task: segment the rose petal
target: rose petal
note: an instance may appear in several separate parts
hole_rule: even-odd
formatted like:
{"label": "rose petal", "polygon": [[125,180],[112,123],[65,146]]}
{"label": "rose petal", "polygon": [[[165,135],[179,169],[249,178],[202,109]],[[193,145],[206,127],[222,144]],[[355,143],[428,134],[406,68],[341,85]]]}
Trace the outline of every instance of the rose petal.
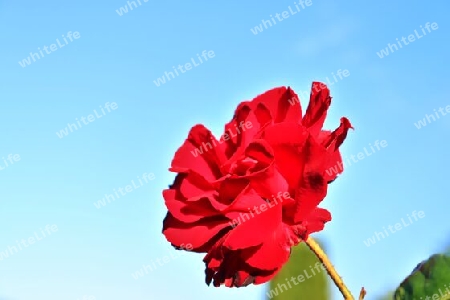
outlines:
{"label": "rose petal", "polygon": [[271,117],[273,123],[288,122],[300,123],[302,115],[300,103],[298,100],[298,97],[292,89],[284,87],[278,87],[261,94],[255,98],[251,101],[252,107],[255,110],[262,105],[267,108],[270,113]]}
{"label": "rose petal", "polygon": [[218,217],[206,219],[203,219],[195,223],[190,224],[179,221],[170,213],[168,213],[163,222],[163,233],[168,241],[178,247],[190,244],[195,252],[203,252],[207,251],[204,246],[213,242],[226,232],[221,231],[228,227],[231,228],[226,219]]}
{"label": "rose petal", "polygon": [[243,220],[243,222],[235,228],[229,232],[228,236],[224,242],[224,246],[232,250],[242,249],[254,246],[258,246],[266,240],[268,236],[272,235],[274,231],[278,228],[282,220],[282,205],[279,203],[275,204],[267,205],[268,207],[266,211],[261,211],[260,214],[256,214],[247,220]]}
{"label": "rose petal", "polygon": [[224,159],[224,154],[219,152],[217,146],[219,143],[214,137],[209,130],[202,125],[196,125],[190,130],[188,137],[180,148],[176,152],[171,164],[172,168],[177,168],[184,171],[192,170],[203,176],[207,181],[213,181],[221,176],[220,166]]}
{"label": "rose petal", "polygon": [[343,117],[340,121],[340,126],[334,131],[329,135],[329,137],[322,142],[323,146],[331,151],[335,151],[338,149],[345,139],[347,135],[349,129],[353,129],[353,128],[350,122],[347,118]]}
{"label": "rose petal", "polygon": [[262,270],[273,270],[279,268],[286,263],[289,258],[290,254],[291,245],[288,238],[287,231],[291,231],[289,227],[279,222],[277,229],[276,227],[271,233],[266,235],[264,240],[257,252],[256,252],[246,261],[249,265]]}
{"label": "rose petal", "polygon": [[305,173],[301,180],[297,190],[296,189],[295,198],[296,204],[294,218],[294,223],[298,223],[304,220],[315,208],[319,203],[323,200],[327,193],[327,187],[328,185],[321,173],[312,173]]}
{"label": "rose petal", "polygon": [[185,202],[180,192],[172,189],[168,189],[163,191],[163,197],[164,197],[166,206],[173,216],[177,219],[183,222],[188,223],[193,223],[207,217],[215,216],[221,214],[211,204],[210,200],[207,198],[202,198],[198,201],[194,202]]}
{"label": "rose petal", "polygon": [[304,224],[308,233],[309,234],[323,230],[326,222],[328,222],[332,220],[331,214],[328,210],[316,207],[310,214]]}
{"label": "rose petal", "polygon": [[328,87],[324,84],[319,82],[313,82],[311,89],[310,101],[305,114],[303,118],[302,124],[308,129],[310,133],[314,136],[319,134],[323,126],[327,113],[327,111],[331,103],[331,99],[330,94]]}
{"label": "rose petal", "polygon": [[295,190],[299,182],[302,175],[305,162],[304,158],[301,154],[306,144],[309,134],[302,125],[290,123],[281,123],[268,127],[265,131],[263,137],[271,147],[273,149],[276,168],[288,183],[292,190]]}

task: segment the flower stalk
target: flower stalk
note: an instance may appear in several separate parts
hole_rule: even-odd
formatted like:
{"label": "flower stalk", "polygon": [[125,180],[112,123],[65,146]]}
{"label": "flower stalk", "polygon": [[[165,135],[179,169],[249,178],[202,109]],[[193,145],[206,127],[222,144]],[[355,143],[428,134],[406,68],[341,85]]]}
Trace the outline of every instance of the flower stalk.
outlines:
{"label": "flower stalk", "polygon": [[[343,296],[345,300],[353,300],[355,299],[343,281],[330,261],[328,257],[320,246],[310,235],[306,241],[306,243],[308,246],[315,254],[326,270],[328,274],[331,278],[340,291]],[[359,296],[359,300],[363,300],[366,294],[366,291],[362,288]]]}

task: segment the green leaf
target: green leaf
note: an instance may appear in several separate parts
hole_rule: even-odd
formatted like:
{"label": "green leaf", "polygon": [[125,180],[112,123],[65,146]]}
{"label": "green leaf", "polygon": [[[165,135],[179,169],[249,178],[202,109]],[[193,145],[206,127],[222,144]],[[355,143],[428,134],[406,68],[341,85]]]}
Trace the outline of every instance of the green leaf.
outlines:
{"label": "green leaf", "polygon": [[396,290],[394,296],[395,300],[445,300],[450,299],[450,254],[436,254],[418,264],[411,273],[400,285]]}
{"label": "green leaf", "polygon": [[394,291],[393,293],[392,291],[387,293],[383,296],[378,298],[378,300],[392,300],[394,295]]}
{"label": "green leaf", "polygon": [[268,300],[292,300],[303,299],[326,300],[330,300],[330,280],[327,273],[320,266],[321,264],[315,255],[304,242],[292,249],[292,253],[289,261],[270,283],[269,288],[266,294]]}

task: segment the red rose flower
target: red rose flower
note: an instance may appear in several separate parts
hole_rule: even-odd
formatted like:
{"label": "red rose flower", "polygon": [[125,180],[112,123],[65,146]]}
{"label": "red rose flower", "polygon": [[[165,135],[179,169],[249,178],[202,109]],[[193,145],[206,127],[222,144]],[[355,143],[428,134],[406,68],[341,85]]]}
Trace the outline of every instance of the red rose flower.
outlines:
{"label": "red rose flower", "polygon": [[192,128],[185,142],[175,154],[170,171],[178,173],[174,182],[163,194],[168,211],[163,226],[163,232],[168,241],[179,249],[185,249],[187,244],[193,252],[208,252],[204,259],[206,266],[206,281],[208,285],[213,281],[214,286],[242,287],[252,283],[259,284],[269,281],[289,259],[291,248],[307,238],[309,234],[322,230],[325,223],[331,220],[330,212],[317,206],[327,194],[327,185],[339,175],[326,170],[343,163],[338,148],[343,142],[351,125],[347,118],[341,118],[340,126],[332,132],[322,130],[331,99],[328,88],[323,83],[313,82],[309,105],[303,117],[300,102],[294,91],[285,87],[275,88],[239,105],[232,120],[225,127],[225,131],[218,141],[204,125],[197,125]]}

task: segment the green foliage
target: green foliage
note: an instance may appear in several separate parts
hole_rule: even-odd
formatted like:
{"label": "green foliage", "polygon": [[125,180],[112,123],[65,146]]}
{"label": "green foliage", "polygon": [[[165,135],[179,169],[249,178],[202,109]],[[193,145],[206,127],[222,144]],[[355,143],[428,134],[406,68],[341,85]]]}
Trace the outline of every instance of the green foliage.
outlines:
{"label": "green foliage", "polygon": [[270,283],[269,288],[266,295],[268,300],[328,300],[330,299],[330,280],[325,270],[320,267],[321,264],[315,255],[308,247],[305,243],[301,243],[298,247],[293,248],[290,260]]}
{"label": "green foliage", "polygon": [[395,292],[394,300],[443,300],[450,299],[450,254],[436,254],[431,256],[428,260],[423,261],[417,265],[412,272],[400,285]]}
{"label": "green foliage", "polygon": [[382,297],[378,298],[378,300],[393,300],[394,294],[393,292],[390,292],[388,293]]}

